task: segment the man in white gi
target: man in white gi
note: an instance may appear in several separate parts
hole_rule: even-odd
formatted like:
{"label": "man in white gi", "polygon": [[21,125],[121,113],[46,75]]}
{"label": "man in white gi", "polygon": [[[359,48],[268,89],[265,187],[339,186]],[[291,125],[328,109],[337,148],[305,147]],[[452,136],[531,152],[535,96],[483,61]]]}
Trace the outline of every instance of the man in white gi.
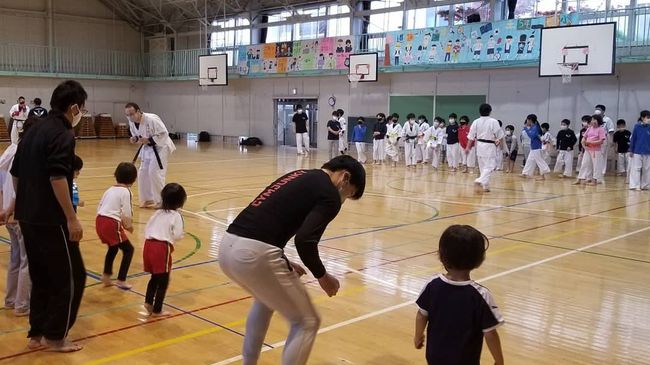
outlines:
{"label": "man in white gi", "polygon": [[168,131],[160,117],[155,114],[142,112],[138,105],[134,103],[128,103],[125,107],[125,113],[129,122],[130,131],[132,136],[130,140],[131,143],[140,145],[139,151],[135,158],[140,157],[141,163],[138,174],[138,189],[139,193],[140,207],[145,208],[159,208],[161,205],[161,192],[165,184],[166,175],[169,155],[177,149],[168,134]]}
{"label": "man in white gi", "polygon": [[18,103],[12,106],[10,110],[10,119],[8,127],[11,141],[14,145],[18,143],[18,136],[20,131],[22,132],[23,124],[28,117],[30,109],[27,105],[24,97],[20,96],[18,99]]}
{"label": "man in white gi", "polygon": [[496,119],[490,117],[492,109],[489,104],[482,104],[479,109],[481,117],[475,120],[471,125],[468,137],[467,153],[475,143],[476,145],[476,152],[480,171],[480,175],[475,181],[476,188],[482,188],[484,192],[489,192],[489,183],[490,177],[496,166],[496,151],[501,142],[504,137],[504,132]]}

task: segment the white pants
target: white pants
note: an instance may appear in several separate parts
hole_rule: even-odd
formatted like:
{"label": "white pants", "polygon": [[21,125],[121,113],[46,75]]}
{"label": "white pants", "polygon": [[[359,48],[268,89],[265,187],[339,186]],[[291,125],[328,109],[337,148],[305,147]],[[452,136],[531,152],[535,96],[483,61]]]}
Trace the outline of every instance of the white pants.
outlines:
{"label": "white pants", "polygon": [[415,142],[413,141],[409,141],[411,142],[405,142],[404,144],[405,158],[405,162],[406,166],[409,166],[416,165],[417,161],[417,146]]}
{"label": "white pants", "polygon": [[417,143],[416,146],[416,150],[415,157],[417,162],[422,162],[420,161],[426,160],[426,144],[421,143]]}
{"label": "white pants", "polygon": [[373,160],[376,161],[383,161],[385,158],[385,152],[384,139],[374,139],[373,142]]}
{"label": "white pants", "polygon": [[396,162],[399,161],[399,149],[397,140],[393,145],[390,141],[391,140],[386,140],[385,147],[385,151],[386,155],[392,159],[392,161]]}
{"label": "white pants", "polygon": [[473,149],[477,149],[476,155],[478,160],[478,164],[480,172],[480,176],[474,182],[480,184],[484,189],[488,189],[489,187],[490,176],[497,167],[496,154],[501,151],[501,149],[497,149],[495,145],[481,142],[476,142],[480,144]]}
{"label": "white pants", "polygon": [[584,150],[583,152],[579,152],[577,160],[576,169],[577,172],[579,172],[581,167],[584,153]]}
{"label": "white pants", "polygon": [[[139,198],[141,203],[152,201],[156,204],[162,204],[161,192],[165,184],[169,153],[169,148],[157,146],[144,146],[140,155],[141,159],[141,163],[138,174],[138,184]],[[160,169],[153,150],[154,147],[157,149],[163,168]]]}
{"label": "white pants", "polygon": [[522,144],[521,147],[522,153],[524,157],[523,162],[524,165],[527,160],[531,149],[530,148],[530,144]]}
{"label": "white pants", "polygon": [[620,173],[626,173],[630,164],[629,158],[627,153],[618,153],[617,156],[617,172]]}
{"label": "white pants", "polygon": [[296,133],[296,137],[297,151],[300,154],[307,153],[309,152],[310,140],[309,135],[306,131],[305,133]]}
{"label": "white pants", "polygon": [[476,146],[473,146],[470,150],[469,152],[462,151],[463,155],[465,155],[466,166],[469,168],[475,168],[477,164],[477,157]]}
{"label": "white pants", "polygon": [[441,154],[441,149],[440,145],[438,145],[435,147],[428,148],[429,152],[429,154],[431,157],[431,166],[437,169],[438,168],[440,164]]}
{"label": "white pants", "polygon": [[362,163],[365,163],[367,159],[365,152],[365,143],[363,142],[355,142],[355,146],[357,151],[358,161]]}
{"label": "white pants", "polygon": [[461,159],[460,164],[466,166],[467,166],[468,154],[467,154],[465,149],[461,146]]}
{"label": "white pants", "polygon": [[503,160],[504,154],[502,149],[501,148],[497,148],[495,154],[496,159],[495,162],[495,169],[500,170],[504,169],[503,168]]}
{"label": "white pants", "polygon": [[586,180],[594,180],[597,182],[602,182],[603,180],[602,169],[600,168],[602,165],[602,160],[604,157],[601,151],[591,151],[585,150],[583,156],[581,168],[577,179]]}
{"label": "white pants", "polygon": [[650,189],[650,155],[646,155],[634,154],[631,160],[631,164],[630,179],[629,188],[632,189]]}
{"label": "white pants", "polygon": [[330,160],[339,155],[339,140],[328,140],[329,150],[329,158]]}
{"label": "white pants", "polygon": [[573,150],[570,151],[566,150],[558,150],[558,154],[554,168],[554,172],[560,172],[563,168],[563,175],[567,177],[571,177],[573,173]]}
{"label": "white pants", "polygon": [[339,150],[341,153],[345,153],[347,151],[348,147],[347,135],[344,133],[339,136]]}
{"label": "white pants", "polygon": [[6,225],[8,231],[10,236],[11,247],[9,264],[7,268],[7,275],[5,305],[7,307],[12,307],[17,311],[23,312],[29,309],[30,305],[31,282],[29,274],[29,267],[23,237],[18,223],[11,223]]}
{"label": "white pants", "polygon": [[459,165],[461,161],[461,150],[460,145],[461,144],[458,143],[454,144],[447,144],[447,161],[450,168],[458,168]]}
{"label": "white pants", "polygon": [[219,249],[219,263],[224,274],[250,293],[255,299],[248,315],[242,355],[244,365],[253,365],[257,364],[265,337],[274,311],[278,311],[291,325],[282,358],[282,365],[303,365],[307,363],[321,321],[304,285],[299,278],[298,274],[291,270],[282,250],[276,247],[259,241],[248,239],[225,233]]}
{"label": "white pants", "polygon": [[541,149],[537,149],[535,150],[531,150],[528,155],[522,174],[528,176],[532,176],[535,170],[535,167],[538,167],[542,176],[550,172],[550,168],[543,158]]}

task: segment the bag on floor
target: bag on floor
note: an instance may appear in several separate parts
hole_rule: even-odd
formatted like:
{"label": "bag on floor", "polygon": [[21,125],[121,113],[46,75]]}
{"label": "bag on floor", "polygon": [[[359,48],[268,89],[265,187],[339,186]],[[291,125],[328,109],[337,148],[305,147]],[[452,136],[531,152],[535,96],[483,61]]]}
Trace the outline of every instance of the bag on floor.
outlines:
{"label": "bag on floor", "polygon": [[245,139],[240,142],[240,145],[247,146],[252,146],[263,145],[262,141],[259,138],[255,137],[250,137]]}
{"label": "bag on floor", "polygon": [[201,131],[198,136],[198,142],[210,142],[211,138],[209,133],[206,131]]}

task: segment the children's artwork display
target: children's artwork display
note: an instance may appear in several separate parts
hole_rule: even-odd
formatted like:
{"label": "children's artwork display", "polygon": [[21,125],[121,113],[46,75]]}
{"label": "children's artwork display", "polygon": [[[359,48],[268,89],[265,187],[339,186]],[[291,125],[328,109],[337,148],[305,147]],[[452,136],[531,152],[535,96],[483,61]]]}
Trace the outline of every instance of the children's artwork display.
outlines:
{"label": "children's artwork display", "polygon": [[248,75],[253,76],[257,75],[319,70],[334,70],[347,69],[349,62],[349,56],[353,51],[353,37],[331,37],[322,39],[286,42],[282,42],[245,46],[239,46],[238,66],[240,70],[246,69]]}
{"label": "children's artwork display", "polygon": [[578,20],[577,14],[565,14],[560,16],[542,17],[526,19],[517,19],[484,23],[474,23],[454,26],[390,32],[385,36],[385,52],[384,67],[416,65],[469,63],[500,61],[513,61],[538,60],[540,53],[540,29],[546,26],[568,25],[577,24]]}

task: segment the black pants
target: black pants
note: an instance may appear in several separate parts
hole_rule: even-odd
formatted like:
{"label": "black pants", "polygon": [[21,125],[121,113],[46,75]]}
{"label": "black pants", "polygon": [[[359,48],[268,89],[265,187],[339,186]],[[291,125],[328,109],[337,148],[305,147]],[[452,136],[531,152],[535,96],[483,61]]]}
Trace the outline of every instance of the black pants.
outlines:
{"label": "black pants", "polygon": [[124,282],[127,278],[128,271],[131,263],[134,251],[134,248],[128,239],[125,241],[118,244],[119,245],[109,246],[105,259],[104,268],[103,273],[109,275],[109,276],[113,274],[113,266],[114,260],[117,254],[118,250],[122,250],[122,258],[118,275],[117,279]]}
{"label": "black pants", "polygon": [[75,322],[82,297],[86,280],[86,272],[79,248],[78,242],[69,242],[69,233],[66,226],[55,226],[37,225],[20,222],[20,226],[23,234],[32,284],[30,311],[30,329],[28,337],[36,337],[43,336],[50,340],[61,340],[67,337],[68,332]]}
{"label": "black pants", "polygon": [[159,313],[161,312],[167,288],[169,283],[170,273],[162,273],[160,274],[152,274],[149,282],[147,288],[145,299],[145,303],[153,306],[153,313]]}

